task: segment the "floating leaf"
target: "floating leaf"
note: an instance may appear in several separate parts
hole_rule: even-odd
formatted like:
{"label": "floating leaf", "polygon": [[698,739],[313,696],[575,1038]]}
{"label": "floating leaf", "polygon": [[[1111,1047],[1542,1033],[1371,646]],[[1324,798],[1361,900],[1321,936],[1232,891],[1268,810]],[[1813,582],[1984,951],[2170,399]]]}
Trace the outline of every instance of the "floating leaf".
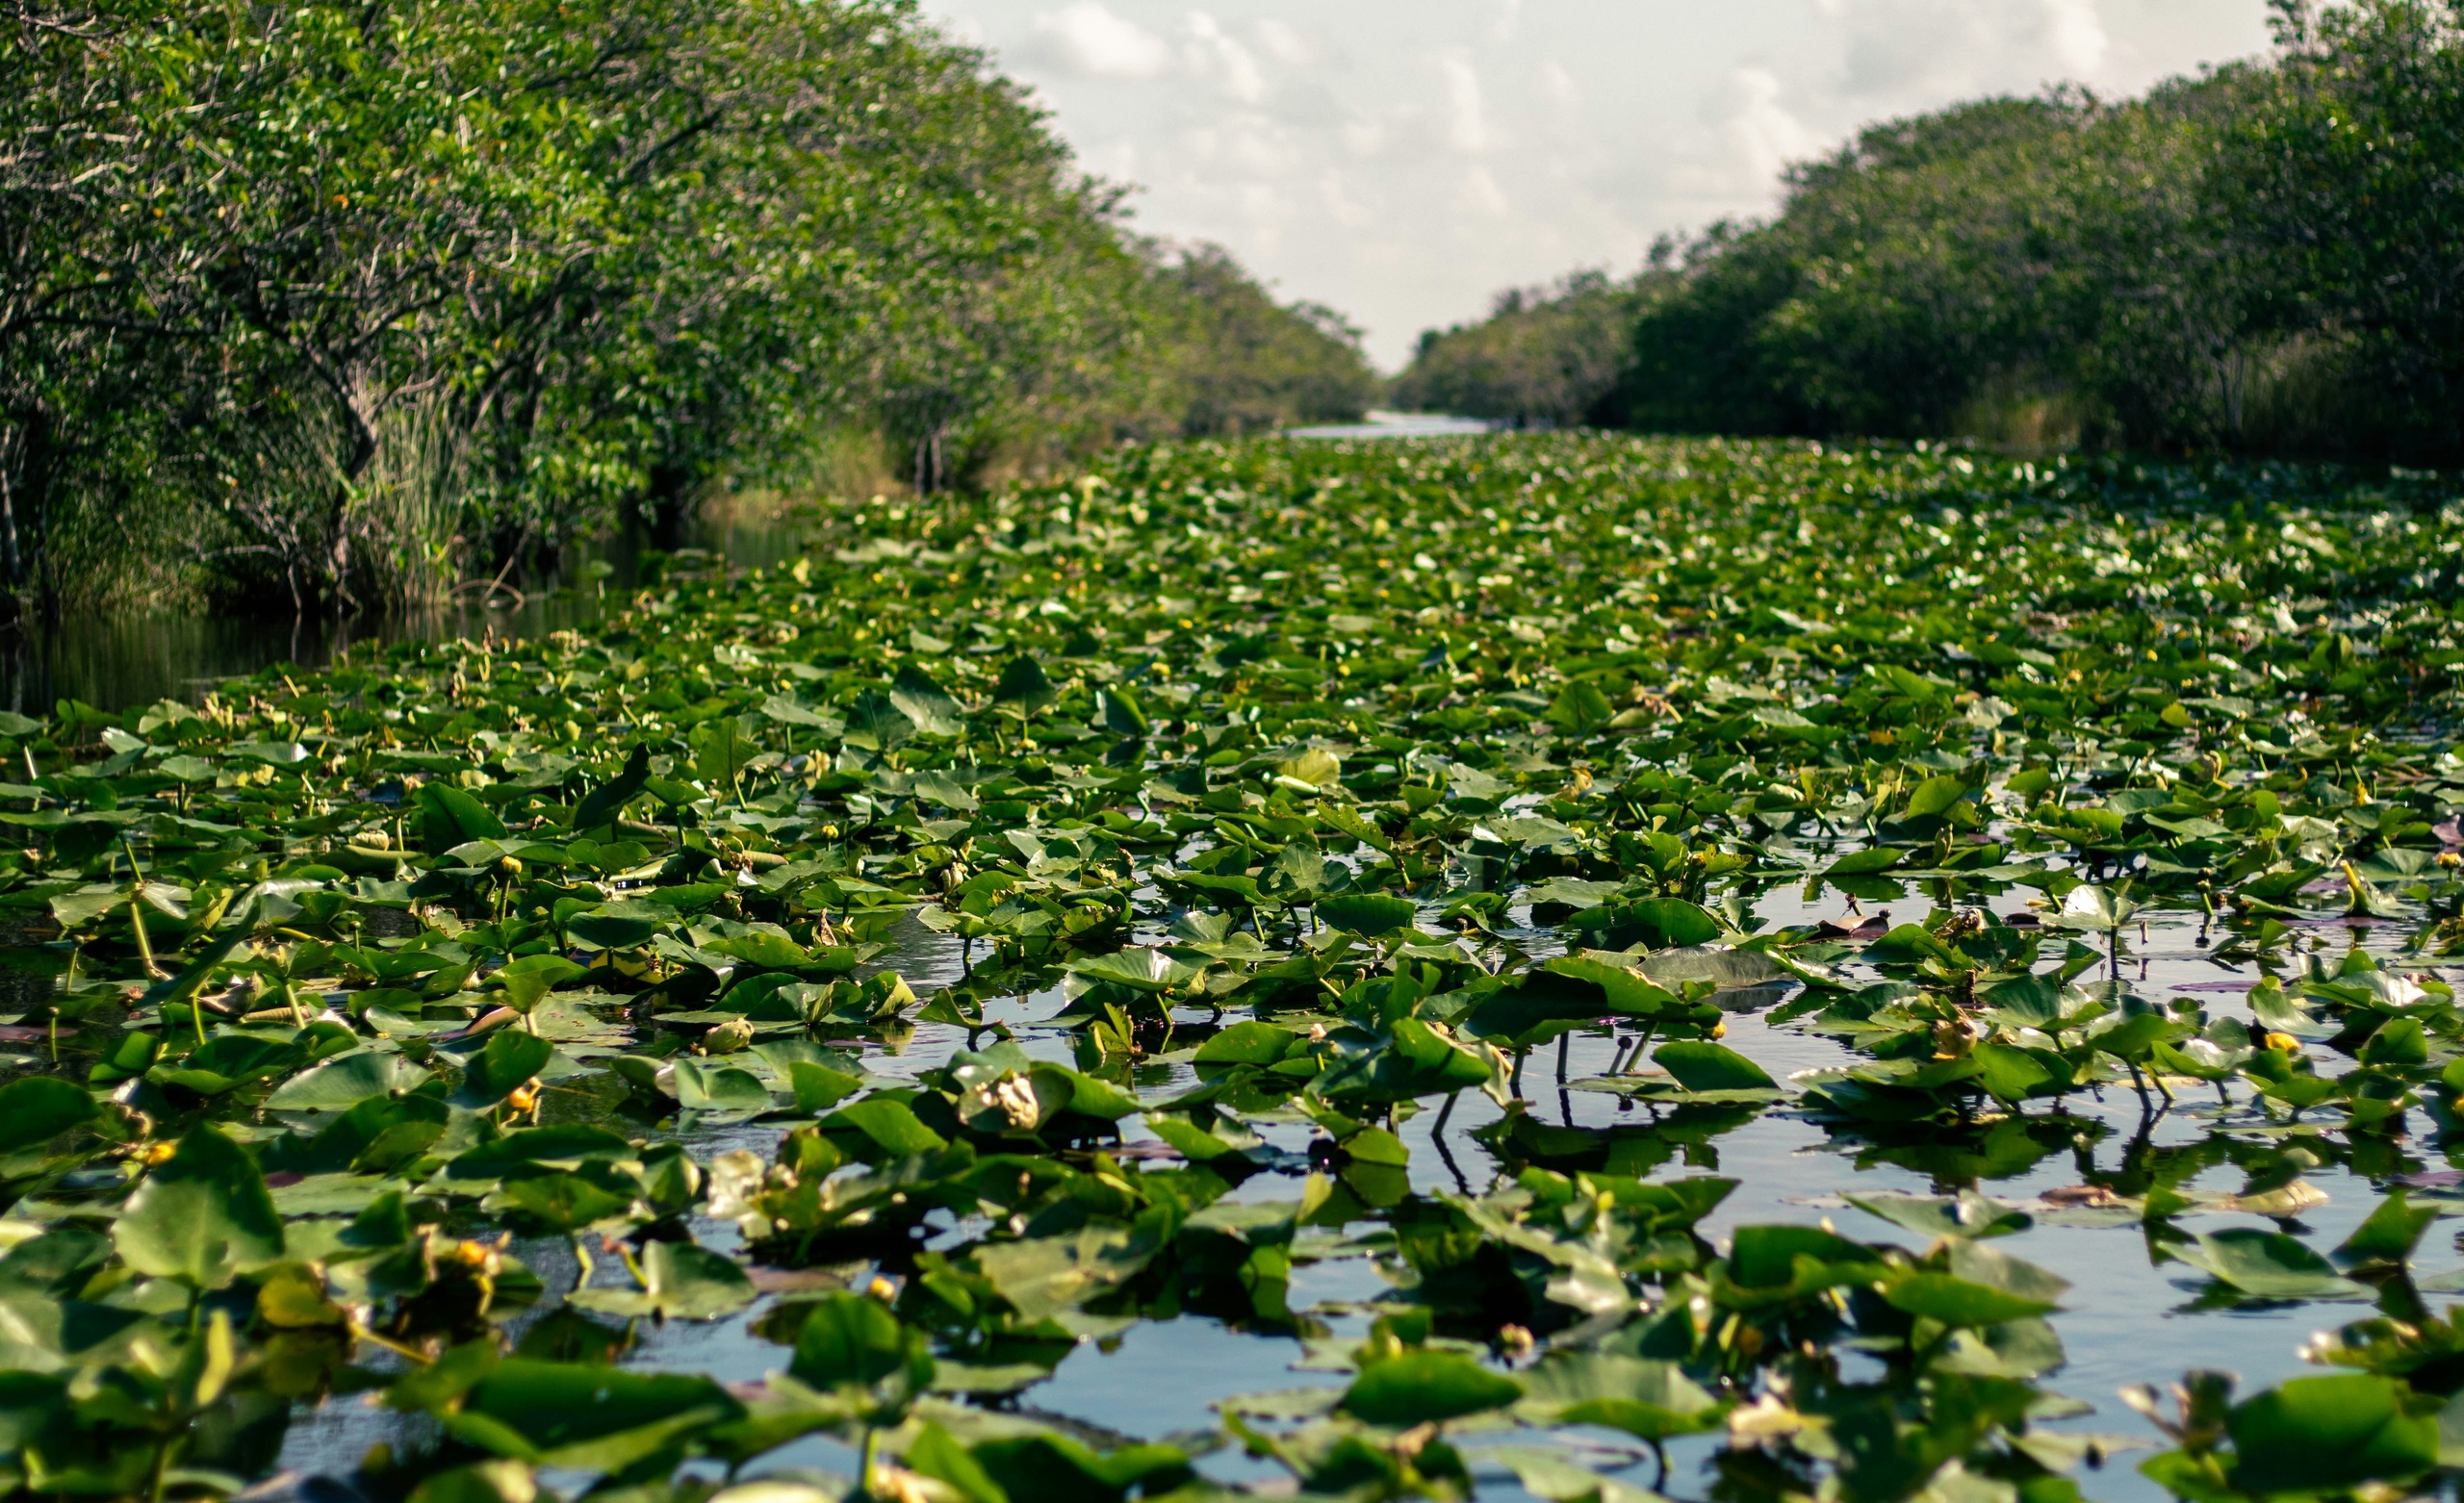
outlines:
{"label": "floating leaf", "polygon": [[758,1112],[769,1109],[773,1103],[769,1089],[749,1071],[681,1058],[674,1063],[676,1095],[680,1106],[687,1109],[718,1111]]}
{"label": "floating leaf", "polygon": [[497,1105],[546,1068],[555,1052],[551,1042],[534,1034],[502,1028],[488,1035],[480,1051],[465,1064],[463,1081],[452,1098],[456,1105],[479,1110]]}
{"label": "floating leaf", "polygon": [[17,1079],[0,1086],[0,1156],[14,1154],[43,1145],[96,1117],[100,1111],[90,1094],[67,1082],[48,1077],[34,1076]]}
{"label": "floating leaf", "polygon": [[1012,659],[1005,667],[993,692],[994,704],[1022,720],[1031,718],[1058,699],[1058,691],[1040,666],[1033,657],[1022,654]]}
{"label": "floating leaf", "polygon": [[622,1316],[652,1315],[671,1319],[708,1320],[735,1312],[752,1303],[757,1291],[745,1271],[730,1258],[691,1243],[653,1240],[644,1247],[641,1255],[642,1287],[637,1291],[592,1288],[575,1290],[568,1303],[603,1313]]}
{"label": "floating leaf", "polygon": [[1187,984],[1200,973],[1201,966],[1177,958],[1161,948],[1135,948],[1103,955],[1081,956],[1070,961],[1066,969],[1072,976],[1116,984],[1143,992],[1160,992]]}
{"label": "floating leaf", "polygon": [[2402,1189],[2393,1190],[2335,1251],[2335,1260],[2348,1266],[2377,1264],[2400,1264],[2408,1260],[2425,1230],[2440,1215],[2436,1206],[2412,1207]]}
{"label": "floating leaf", "polygon": [[2405,1481],[2426,1472],[2440,1462],[2438,1422],[2403,1385],[2374,1374],[2295,1378],[2234,1408],[2227,1424],[2234,1447],[2233,1478],[2241,1486],[2272,1492],[2326,1490],[2375,1481]]}
{"label": "floating leaf", "polygon": [[2194,1246],[2174,1248],[2174,1255],[2243,1293],[2265,1299],[2337,1299],[2368,1297],[2367,1287],[2336,1274],[2331,1263],[2292,1236],[2247,1228],[2237,1228],[2198,1236]]}
{"label": "floating leaf", "polygon": [[963,710],[927,675],[911,663],[898,669],[888,699],[891,704],[911,722],[915,730],[926,735],[954,736],[964,734]]}
{"label": "floating leaf", "polygon": [[1525,1394],[1523,1385],[1464,1357],[1448,1352],[1417,1351],[1394,1357],[1369,1367],[1347,1388],[1339,1405],[1344,1411],[1371,1423],[1398,1428],[1451,1419],[1513,1404]]}
{"label": "floating leaf", "polygon": [[1320,922],[1334,928],[1368,936],[1383,935],[1409,927],[1416,921],[1417,908],[1409,900],[1386,894],[1362,892],[1329,895],[1319,899],[1312,909]]}
{"label": "floating leaf", "polygon": [[1665,1043],[1654,1053],[1653,1059],[1689,1091],[1777,1089],[1769,1075],[1745,1057],[1722,1045],[1708,1041],[1695,1040]]}
{"label": "floating leaf", "polygon": [[636,744],[620,772],[590,791],[577,807],[573,827],[576,831],[594,830],[612,824],[627,804],[643,792],[651,777],[649,747]]}
{"label": "floating leaf", "polygon": [[[369,1051],[338,1058],[289,1079],[265,1100],[267,1108],[273,1110],[343,1112],[369,1100],[390,1097],[415,1088],[433,1078],[429,1072],[400,1055]],[[0,1098],[0,1112],[5,1112],[6,1101]]]}
{"label": "floating leaf", "polygon": [[683,1437],[742,1416],[744,1407],[716,1383],[701,1376],[637,1372],[596,1364],[553,1363],[514,1357],[496,1363],[441,1420],[448,1433],[468,1443],[537,1465],[614,1472],[675,1445]]}
{"label": "floating leaf", "polygon": [[177,1280],[202,1292],[220,1289],[241,1274],[280,1261],[284,1249],[283,1228],[259,1169],[237,1144],[213,1127],[201,1124],[180,1139],[172,1155],[149,1170],[112,1229],[115,1245],[130,1266],[143,1273]]}
{"label": "floating leaf", "polygon": [[2000,1206],[1970,1189],[1955,1196],[1919,1196],[1878,1194],[1846,1195],[1847,1203],[1907,1230],[1930,1237],[1993,1237],[2027,1230],[2034,1219],[2024,1211]]}

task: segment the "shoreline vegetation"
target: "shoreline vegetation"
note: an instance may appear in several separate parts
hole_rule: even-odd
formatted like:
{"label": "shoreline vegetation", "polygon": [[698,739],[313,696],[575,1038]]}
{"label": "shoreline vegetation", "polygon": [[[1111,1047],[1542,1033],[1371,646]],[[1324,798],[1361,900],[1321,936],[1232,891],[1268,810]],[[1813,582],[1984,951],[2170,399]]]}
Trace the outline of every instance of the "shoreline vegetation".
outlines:
{"label": "shoreline vegetation", "polygon": [[2141,98],[2106,99],[2077,89],[1983,100],[1867,128],[1832,155],[1790,168],[1776,215],[1662,241],[1631,277],[1591,271],[1500,295],[1488,319],[1426,334],[1387,401],[1541,426],[1590,425],[1667,432],[1917,439],[1958,437],[2024,449],[2118,449],[2170,456],[2220,454],[2422,467],[2464,460],[2464,307],[2454,248],[2464,209],[2464,13],[2451,5],[2371,0],[2326,10],[2277,0],[2274,55],[2165,82]]}
{"label": "shoreline vegetation", "polygon": [[1082,174],[1026,92],[898,0],[441,0],[190,7],[146,0],[25,1],[0,29],[0,585],[13,613],[157,603],[324,614],[420,608],[541,568],[574,540],[629,526],[672,548],[703,497],[733,489],[948,488],[1028,472],[1122,439],[1220,435],[1360,415],[1376,387],[1354,330],[1327,308],[1279,302],[1219,247],[1166,245],[1127,228],[1123,189]]}
{"label": "shoreline vegetation", "polygon": [[1359,417],[1373,403],[1528,426],[1971,442],[2009,448],[2437,466],[2464,458],[2464,333],[2444,250],[2464,212],[2464,24],[2449,6],[2375,0],[2325,12],[2278,0],[2275,53],[2112,101],[2071,88],[1883,123],[1790,173],[1778,214],[1661,242],[1631,277],[1588,270],[1501,295],[1487,320],[1426,334],[1407,369],[1381,382],[1340,313],[1275,297],[1219,246],[1167,244],[1129,228],[1125,188],[1085,176],[1024,91],[897,0],[438,0],[192,12],[152,0],[27,1],[0,46],[0,609],[11,621],[154,606],[229,614],[413,617],[569,573],[582,542],[677,548],[712,499],[930,494],[1053,473],[1120,442],[1238,435]]}

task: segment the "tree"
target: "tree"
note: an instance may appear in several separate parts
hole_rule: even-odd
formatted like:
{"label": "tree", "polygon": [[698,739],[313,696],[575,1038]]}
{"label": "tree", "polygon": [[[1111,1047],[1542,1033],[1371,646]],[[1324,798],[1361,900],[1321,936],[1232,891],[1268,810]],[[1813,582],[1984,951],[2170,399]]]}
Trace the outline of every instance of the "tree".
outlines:
{"label": "tree", "polygon": [[1548,287],[1510,290],[1498,295],[1488,320],[1423,333],[1412,362],[1396,381],[1393,399],[1403,408],[1503,420],[1518,425],[1570,425],[1593,420],[1602,401],[1615,386],[1626,351],[1626,331],[1640,304],[1637,285],[1612,281],[1605,272],[1585,269]]}
{"label": "tree", "polygon": [[333,610],[432,602],[474,567],[495,575],[638,512],[670,543],[712,482],[780,477],[829,428],[871,424],[909,456],[921,492],[978,473],[998,450],[1046,450],[1273,414],[1349,409],[1371,383],[1352,338],[1322,314],[1279,308],[1226,260],[1164,266],[1121,223],[1118,190],[1084,177],[1025,92],[897,0],[245,0],[215,8],[114,0],[55,13],[19,0],[0,83],[0,583],[19,598],[181,568],[226,599]]}
{"label": "tree", "polygon": [[2453,248],[2464,232],[2464,8],[2407,0],[2363,0],[2311,16],[2304,6],[2278,6],[2282,58],[2255,103],[2223,135],[2219,197],[2278,278],[2275,331],[2311,331],[2340,346],[2343,383],[2370,394],[2368,402],[2342,404],[2365,446],[2406,456],[2444,458],[2464,452],[2464,269]]}

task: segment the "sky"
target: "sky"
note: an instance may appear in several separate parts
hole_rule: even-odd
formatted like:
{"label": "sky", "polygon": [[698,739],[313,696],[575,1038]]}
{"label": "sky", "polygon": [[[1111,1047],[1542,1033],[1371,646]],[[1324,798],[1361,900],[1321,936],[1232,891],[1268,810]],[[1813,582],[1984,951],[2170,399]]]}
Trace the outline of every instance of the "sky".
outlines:
{"label": "sky", "polygon": [[1222,243],[1285,298],[1323,301],[1365,327],[1372,359],[1399,369],[1422,329],[1481,318],[1500,289],[1541,283],[1580,267],[1635,268],[1655,237],[1772,208],[1784,165],[1835,146],[1861,124],[1989,93],[2027,93],[2067,80],[2109,93],[2137,91],[2165,77],[2265,50],[2264,0],[922,0],[925,13],[1035,89],[1089,171],[1135,186],[1135,224],[1148,235]]}

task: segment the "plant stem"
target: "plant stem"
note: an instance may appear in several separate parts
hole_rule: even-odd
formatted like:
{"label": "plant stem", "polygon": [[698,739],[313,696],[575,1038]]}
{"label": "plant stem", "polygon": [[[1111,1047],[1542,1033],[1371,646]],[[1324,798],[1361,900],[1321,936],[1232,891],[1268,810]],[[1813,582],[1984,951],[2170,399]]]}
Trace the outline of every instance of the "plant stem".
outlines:
{"label": "plant stem", "polygon": [[423,1365],[431,1365],[433,1359],[422,1351],[379,1335],[355,1320],[346,1323],[346,1330],[354,1338],[373,1344]]}
{"label": "plant stem", "polygon": [[152,949],[142,911],[141,892],[133,887],[131,897],[131,919],[133,931],[143,969],[150,978],[158,981],[167,979],[169,973],[164,971],[156,961]]}

